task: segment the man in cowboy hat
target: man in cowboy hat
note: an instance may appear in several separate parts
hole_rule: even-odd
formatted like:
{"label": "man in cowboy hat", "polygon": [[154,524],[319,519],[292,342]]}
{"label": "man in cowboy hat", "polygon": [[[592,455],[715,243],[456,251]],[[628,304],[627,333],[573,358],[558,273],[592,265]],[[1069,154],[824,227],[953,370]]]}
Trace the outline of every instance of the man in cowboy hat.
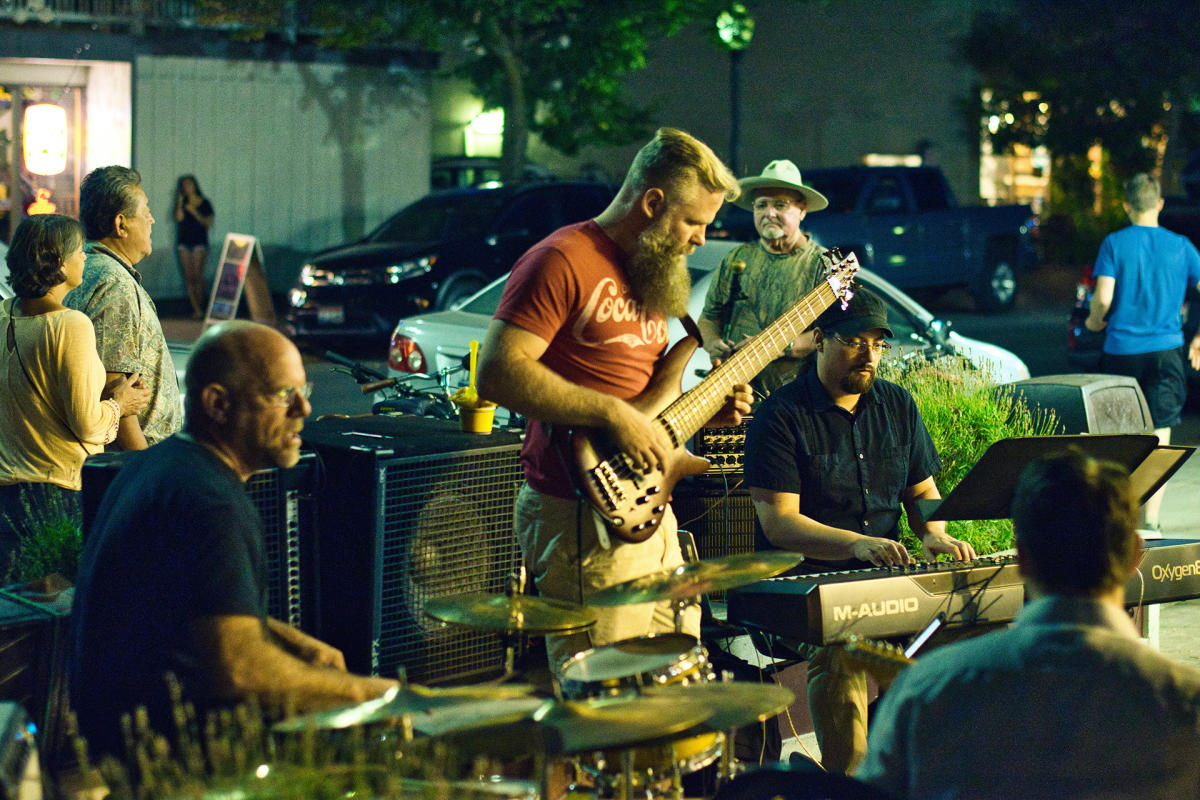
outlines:
{"label": "man in cowboy hat", "polygon": [[[698,325],[705,339],[704,347],[715,362],[728,357],[745,339],[757,334],[811,291],[824,276],[820,260],[823,249],[799,226],[808,212],[826,208],[829,202],[822,194],[802,182],[801,173],[794,163],[787,159],[771,161],[760,175],[739,180],[742,193],[734,203],[753,212],[759,240],[738,246],[725,256],[709,289]],[[752,383],[758,397],[764,396],[795,378],[798,360],[813,351],[812,334],[808,333],[789,343]]]}

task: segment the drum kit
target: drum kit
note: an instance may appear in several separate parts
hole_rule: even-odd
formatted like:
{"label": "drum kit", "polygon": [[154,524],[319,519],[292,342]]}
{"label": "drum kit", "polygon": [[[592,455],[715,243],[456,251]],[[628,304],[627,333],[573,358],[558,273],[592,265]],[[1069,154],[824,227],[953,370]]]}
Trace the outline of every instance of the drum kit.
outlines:
{"label": "drum kit", "polygon": [[[785,709],[795,698],[789,689],[770,683],[735,682],[715,676],[703,645],[678,630],[601,645],[577,654],[561,665],[553,687],[554,697],[538,696],[532,686],[498,681],[483,685],[433,688],[403,683],[378,699],[352,706],[293,717],[275,725],[278,734],[384,727],[410,743],[417,734],[484,752],[511,753],[527,750],[535,760],[538,786],[518,795],[550,800],[550,763],[568,764],[588,787],[586,797],[682,797],[681,777],[719,762],[719,781],[734,777],[733,733],[737,728],[766,720]],[[512,637],[576,633],[592,627],[596,616],[585,607],[520,593],[520,582],[512,582],[506,594],[471,593],[428,600],[424,613],[441,623],[497,632],[508,638],[508,667],[511,674]],[[589,598],[589,605],[605,606],[666,601],[676,605],[677,626],[683,607],[699,602],[700,595],[768,578],[794,567],[802,558],[797,554],[775,552],[741,555],[695,562],[612,586]],[[474,780],[464,794],[486,791]]]}

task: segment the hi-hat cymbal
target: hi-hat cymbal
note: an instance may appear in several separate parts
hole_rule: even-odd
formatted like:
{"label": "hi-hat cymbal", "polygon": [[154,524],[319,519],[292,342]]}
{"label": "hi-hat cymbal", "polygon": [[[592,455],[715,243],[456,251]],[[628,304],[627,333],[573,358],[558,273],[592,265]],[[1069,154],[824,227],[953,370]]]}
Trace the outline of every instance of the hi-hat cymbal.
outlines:
{"label": "hi-hat cymbal", "polygon": [[520,594],[512,595],[474,592],[428,599],[425,603],[425,614],[440,622],[513,634],[522,633],[533,635],[575,633],[595,625],[596,615],[592,611],[568,602]]}
{"label": "hi-hat cymbal", "polygon": [[534,722],[552,729],[559,741],[558,751],[567,754],[628,747],[668,739],[681,732],[701,724],[711,716],[701,698],[635,696],[600,698],[587,701],[548,702],[532,715]]}
{"label": "hi-hat cymbal", "polygon": [[727,731],[756,722],[760,722],[783,711],[795,700],[794,693],[786,687],[774,684],[742,681],[721,681],[702,683],[655,685],[645,686],[642,691],[649,697],[666,699],[683,702],[698,702],[710,712],[701,727],[713,731]]}
{"label": "hi-hat cymbal", "polygon": [[606,588],[590,596],[586,604],[596,606],[612,606],[645,602],[674,601],[688,600],[707,593],[729,589],[775,576],[799,564],[804,559],[801,554],[783,551],[767,551],[699,561],[648,575]]}
{"label": "hi-hat cymbal", "polygon": [[476,705],[486,701],[515,700],[532,697],[532,686],[517,684],[453,687],[437,689],[415,685],[397,686],[380,697],[355,705],[319,711],[284,720],[274,725],[274,730],[281,732],[298,732],[310,729],[323,730],[335,730],[396,720],[406,714],[431,716],[440,710]]}

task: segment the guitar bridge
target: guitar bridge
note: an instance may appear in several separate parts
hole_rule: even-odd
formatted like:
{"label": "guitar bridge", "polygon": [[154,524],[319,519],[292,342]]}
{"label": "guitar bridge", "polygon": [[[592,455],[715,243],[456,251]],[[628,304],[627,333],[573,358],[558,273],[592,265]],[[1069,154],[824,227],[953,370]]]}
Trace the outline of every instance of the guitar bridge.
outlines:
{"label": "guitar bridge", "polygon": [[615,511],[626,496],[621,486],[621,481],[617,472],[609,461],[602,461],[596,467],[589,471],[589,476],[599,496],[603,498],[605,504],[609,511]]}

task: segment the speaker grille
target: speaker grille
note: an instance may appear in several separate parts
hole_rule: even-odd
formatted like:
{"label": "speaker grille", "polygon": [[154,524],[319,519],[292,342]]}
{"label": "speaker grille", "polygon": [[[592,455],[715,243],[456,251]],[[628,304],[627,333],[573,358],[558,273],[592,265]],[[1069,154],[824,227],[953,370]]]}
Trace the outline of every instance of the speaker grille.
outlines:
{"label": "speaker grille", "polygon": [[312,593],[311,533],[303,524],[309,520],[315,458],[311,453],[303,453],[301,462],[291,470],[268,469],[253,474],[246,484],[247,494],[259,513],[264,533],[264,547],[267,570],[268,592],[267,608],[269,616],[296,627],[305,628],[309,625],[310,603],[304,599]]}
{"label": "speaker grille", "polygon": [[692,531],[696,540],[700,559],[717,558],[754,551],[755,514],[748,493],[745,489],[732,489],[727,496],[723,487],[689,483],[678,486],[673,493],[672,506],[681,529]]}

